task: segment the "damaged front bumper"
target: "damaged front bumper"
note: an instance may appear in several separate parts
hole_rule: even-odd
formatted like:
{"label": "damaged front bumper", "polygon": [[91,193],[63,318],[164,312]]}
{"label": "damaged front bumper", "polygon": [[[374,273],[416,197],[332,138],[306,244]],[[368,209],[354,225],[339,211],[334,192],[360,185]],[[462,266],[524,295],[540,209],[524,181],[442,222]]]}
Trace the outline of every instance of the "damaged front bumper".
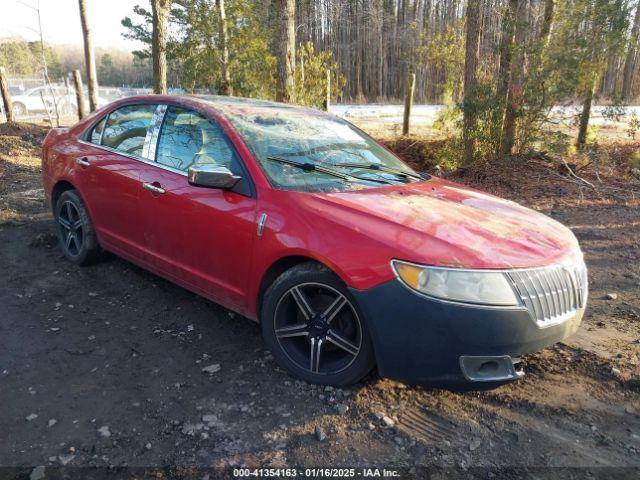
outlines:
{"label": "damaged front bumper", "polygon": [[583,305],[561,320],[542,324],[536,320],[525,306],[502,308],[446,302],[416,294],[395,279],[368,290],[351,290],[366,317],[374,345],[378,370],[381,376],[399,381],[455,389],[488,388],[521,378],[524,374],[518,364],[521,356],[535,352],[562,340],[577,330],[584,313]]}

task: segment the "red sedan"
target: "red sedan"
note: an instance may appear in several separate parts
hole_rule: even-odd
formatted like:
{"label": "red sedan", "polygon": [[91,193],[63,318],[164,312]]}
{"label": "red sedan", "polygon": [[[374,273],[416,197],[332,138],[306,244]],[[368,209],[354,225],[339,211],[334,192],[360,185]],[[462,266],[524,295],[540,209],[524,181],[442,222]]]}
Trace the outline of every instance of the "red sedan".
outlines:
{"label": "red sedan", "polygon": [[281,365],[299,378],[318,383],[344,386],[358,381],[376,366],[382,376],[404,381],[458,388],[499,385],[522,376],[518,358],[559,341],[579,328],[587,297],[586,270],[578,243],[571,231],[550,218],[514,203],[446,181],[418,174],[390,152],[343,119],[315,110],[264,101],[224,97],[202,98],[142,95],[112,103],[69,129],[52,129],[43,145],[43,178],[46,195],[54,210],[62,250],[68,259],[82,266],[98,260],[103,248],[260,323],[265,343]]}

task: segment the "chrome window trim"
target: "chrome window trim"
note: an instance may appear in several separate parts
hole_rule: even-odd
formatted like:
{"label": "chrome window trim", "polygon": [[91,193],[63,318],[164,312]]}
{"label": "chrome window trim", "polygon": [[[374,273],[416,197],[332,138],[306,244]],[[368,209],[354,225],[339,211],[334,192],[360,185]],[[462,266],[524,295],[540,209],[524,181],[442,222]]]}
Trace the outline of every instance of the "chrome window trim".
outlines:
{"label": "chrome window trim", "polygon": [[187,177],[187,173],[158,163],[135,155],[127,154],[115,149],[101,145],[98,145],[81,139],[77,139],[79,143],[97,148],[108,152],[115,153],[124,157],[144,163],[150,165],[152,165],[158,168],[182,175],[182,176]]}
{"label": "chrome window trim", "polygon": [[[93,124],[77,137],[78,142],[82,144],[97,147],[104,150],[120,154],[122,156],[147,163],[149,163],[144,160],[149,158],[148,155],[155,125],[160,114],[162,122],[167,105],[154,102],[147,103],[135,103],[125,104],[115,108]],[[110,147],[107,147],[102,144],[108,121],[112,113],[126,107],[145,105],[155,105],[156,105],[151,121],[143,142],[142,156],[132,155]],[[105,123],[100,138],[100,143],[98,144],[86,139],[88,137],[90,140],[92,131],[104,120]]]}
{"label": "chrome window trim", "polygon": [[[156,99],[151,99],[147,101],[133,101],[130,103],[125,103],[110,111],[100,119],[93,122],[76,137],[77,141],[82,144],[95,147],[106,151],[116,153],[125,157],[151,165],[164,170],[179,174],[184,177],[188,177],[188,173],[171,167],[160,164],[155,161],[155,151],[166,112],[172,106],[192,111],[200,115],[208,121],[213,123],[219,127],[226,138],[243,173],[243,178],[248,184],[248,194],[239,194],[250,198],[257,199],[258,193],[253,178],[245,161],[233,140],[217,119],[209,113],[205,111],[200,107],[192,105],[186,105],[178,101],[169,100],[160,102]],[[105,127],[109,116],[115,111],[126,106],[133,106],[135,105],[151,105],[164,106],[165,110],[162,121],[159,125],[154,152],[154,156],[151,160],[129,154],[91,142],[86,139],[90,131],[103,119],[105,119]],[[210,105],[215,107],[215,103]],[[220,112],[219,116],[224,116]],[[104,128],[100,140],[104,133]],[[230,128],[234,129],[233,124]]]}
{"label": "chrome window trim", "polygon": [[149,129],[145,138],[145,144],[143,148],[143,157],[153,161],[157,164],[156,157],[156,153],[160,130],[163,124],[168,108],[168,104],[159,104],[154,113]]}
{"label": "chrome window trim", "polygon": [[90,131],[90,136],[93,131],[100,123],[100,122],[104,121],[104,124],[102,130],[100,134],[100,144],[102,144],[104,133],[106,129],[106,125],[111,112],[104,117],[99,122],[94,125]]}

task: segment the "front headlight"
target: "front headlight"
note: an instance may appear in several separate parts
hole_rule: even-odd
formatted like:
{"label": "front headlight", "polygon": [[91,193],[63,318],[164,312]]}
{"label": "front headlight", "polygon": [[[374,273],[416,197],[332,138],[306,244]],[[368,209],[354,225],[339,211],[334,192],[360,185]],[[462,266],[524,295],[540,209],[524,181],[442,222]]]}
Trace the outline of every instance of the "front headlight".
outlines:
{"label": "front headlight", "polygon": [[409,287],[426,295],[450,301],[477,304],[501,306],[516,306],[520,303],[505,274],[501,272],[477,270],[466,270],[449,268],[422,266],[395,260],[391,264],[400,281]]}

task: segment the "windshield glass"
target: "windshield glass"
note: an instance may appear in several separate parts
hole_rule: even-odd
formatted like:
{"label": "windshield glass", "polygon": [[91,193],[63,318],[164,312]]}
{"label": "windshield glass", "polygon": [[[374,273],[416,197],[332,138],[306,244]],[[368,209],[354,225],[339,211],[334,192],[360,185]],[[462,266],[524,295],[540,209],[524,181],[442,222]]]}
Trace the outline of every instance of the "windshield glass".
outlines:
{"label": "windshield glass", "polygon": [[51,96],[52,89],[55,95],[60,95],[66,93],[66,89],[64,89],[57,87],[50,87],[52,88],[44,87],[35,87],[28,90],[23,94],[26,96],[35,96],[39,97],[41,92],[45,96]]}
{"label": "windshield glass", "polygon": [[408,183],[421,180],[420,176],[394,155],[344,120],[321,112],[291,108],[279,105],[269,106],[249,106],[241,112],[227,112],[229,119],[242,136],[274,187],[285,189],[312,191],[342,191]]}

